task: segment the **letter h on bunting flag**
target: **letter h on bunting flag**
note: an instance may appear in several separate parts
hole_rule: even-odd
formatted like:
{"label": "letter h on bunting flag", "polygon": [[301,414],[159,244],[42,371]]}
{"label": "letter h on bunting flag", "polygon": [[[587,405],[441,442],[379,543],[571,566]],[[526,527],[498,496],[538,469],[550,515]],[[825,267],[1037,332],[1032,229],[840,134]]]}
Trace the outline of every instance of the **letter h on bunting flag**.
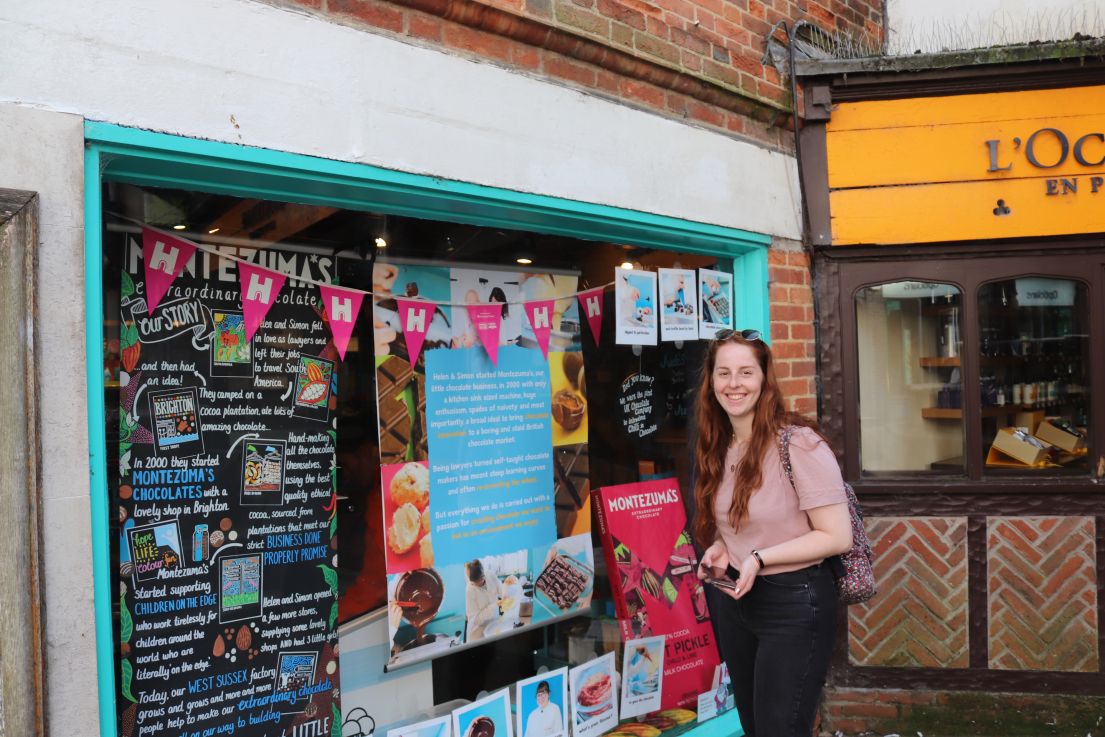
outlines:
{"label": "letter h on bunting flag", "polygon": [[166,293],[174,280],[178,277],[196,250],[196,246],[188,241],[144,226],[142,232],[144,270],[147,308],[151,315]]}
{"label": "letter h on bunting flag", "polygon": [[344,288],[331,285],[318,285],[322,296],[324,308],[339,356],[343,361],[354,326],[359,314],[364,295],[362,291]]}
{"label": "letter h on bunting flag", "polygon": [[524,308],[537,341],[546,360],[548,359],[548,355],[554,300],[542,300],[524,303]]}
{"label": "letter h on bunting flag", "polygon": [[426,301],[396,298],[399,317],[404,338],[408,353],[408,360],[412,367],[416,364],[437,305]]}
{"label": "letter h on bunting flag", "polygon": [[602,324],[603,292],[604,287],[599,287],[592,289],[578,293],[579,304],[587,319],[595,345],[599,347]]}
{"label": "letter h on bunting flag", "polygon": [[239,261],[238,266],[241,287],[243,312],[247,341],[251,340],[273,304],[287,279],[285,274],[245,263]]}

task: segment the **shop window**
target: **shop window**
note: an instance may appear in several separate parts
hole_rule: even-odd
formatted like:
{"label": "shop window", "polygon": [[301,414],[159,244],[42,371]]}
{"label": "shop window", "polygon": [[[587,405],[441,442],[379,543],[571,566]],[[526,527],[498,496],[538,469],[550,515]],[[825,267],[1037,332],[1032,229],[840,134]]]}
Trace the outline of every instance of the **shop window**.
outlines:
{"label": "shop window", "polygon": [[945,473],[964,472],[964,427],[962,407],[961,322],[961,292],[955,285],[912,281],[902,281],[863,288],[855,295],[858,344],[858,382],[860,397],[861,457],[863,472],[935,471]]}
{"label": "shop window", "polygon": [[[622,645],[600,542],[591,532],[591,490],[658,479],[675,479],[690,506],[689,410],[705,342],[664,340],[638,351],[617,343],[615,317],[622,309],[642,325],[663,309],[696,333],[700,290],[718,319],[731,305],[731,263],[727,259],[407,217],[109,182],[103,188],[105,381],[113,519],[112,565],[120,599],[115,618],[120,732],[144,721],[144,693],[171,688],[173,714],[225,674],[250,674],[250,695],[279,695],[313,719],[330,719],[340,651],[342,713],[367,709],[379,732],[434,714],[547,669],[582,663]],[[692,626],[710,630],[688,543],[655,571],[630,570],[644,581],[637,587],[671,606],[682,596]],[[626,261],[640,274],[666,267],[691,271],[651,292],[605,290],[600,344],[574,296],[580,290],[607,285]],[[333,340],[335,315],[325,311],[318,283],[368,290],[343,356]],[[251,338],[242,298],[250,265],[288,276]],[[468,370],[461,353],[485,363],[485,325],[475,326],[466,305],[501,302],[498,361],[511,376]],[[176,262],[164,247],[174,235],[201,247],[154,298],[142,258],[147,225],[157,229],[156,268],[168,275]],[[480,577],[499,591],[491,623],[468,617],[467,583]],[[480,545],[509,526],[522,538],[544,525],[547,539],[488,556]],[[427,475],[462,473],[455,490],[472,502],[435,508]],[[547,359],[523,307],[527,300],[560,299],[550,313]],[[402,324],[405,299],[431,300],[420,346],[414,346]],[[480,500],[506,484],[542,500],[479,509]],[[480,451],[441,453],[442,442],[464,432],[481,438]],[[713,669],[691,671],[686,703],[710,686]],[[527,490],[535,475],[524,467],[549,459],[544,489]],[[451,515],[487,535],[449,536]],[[179,602],[156,576],[159,570],[188,596]],[[635,609],[632,634],[648,634],[648,619]],[[546,407],[528,414],[510,408],[527,401]],[[714,270],[697,284],[694,269]],[[541,431],[543,439],[514,441]]]}
{"label": "shop window", "polygon": [[1084,472],[1087,467],[1087,437],[1089,402],[1089,315],[1087,286],[1077,281],[1038,277],[1023,277],[982,284],[978,293],[980,347],[979,364],[983,444],[986,474],[1032,471],[1038,473]]}

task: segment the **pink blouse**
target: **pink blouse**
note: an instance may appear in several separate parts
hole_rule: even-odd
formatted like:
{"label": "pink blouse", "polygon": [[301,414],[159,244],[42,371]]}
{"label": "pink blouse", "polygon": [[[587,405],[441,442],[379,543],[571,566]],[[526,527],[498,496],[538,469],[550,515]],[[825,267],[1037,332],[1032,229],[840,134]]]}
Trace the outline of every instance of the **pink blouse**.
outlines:
{"label": "pink blouse", "polygon": [[[751,495],[747,515],[737,532],[729,523],[728,518],[736,476],[735,468],[741,461],[747,442],[729,448],[726,456],[725,471],[715,498],[715,513],[719,536],[725,543],[731,562],[736,566],[755,549],[760,550],[799,537],[812,529],[806,510],[822,506],[847,502],[842,476],[836,459],[830,447],[811,429],[802,427],[791,433],[790,454],[795,486],[790,484],[782,464],[777,443],[772,443],[767,449],[762,464],[762,486]],[[819,562],[812,560],[804,563],[768,566],[761,572],[771,574],[797,570]]]}

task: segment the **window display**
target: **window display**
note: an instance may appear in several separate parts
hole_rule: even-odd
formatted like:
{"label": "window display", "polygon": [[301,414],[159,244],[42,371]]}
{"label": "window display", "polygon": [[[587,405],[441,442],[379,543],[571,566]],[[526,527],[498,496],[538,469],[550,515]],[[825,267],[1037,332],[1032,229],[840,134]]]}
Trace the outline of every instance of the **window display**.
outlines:
{"label": "window display", "polygon": [[1084,470],[1088,467],[1087,437],[1089,400],[1088,383],[1089,337],[1088,287],[1076,281],[1035,277],[1024,277],[984,284],[979,290],[980,374],[984,441],[990,440],[985,461],[988,474],[1029,469],[1039,472],[1057,472],[1064,468]]}
{"label": "window display", "polygon": [[[660,479],[688,487],[687,390],[701,357],[699,304],[691,294],[707,272],[713,318],[733,322],[731,263],[717,258],[362,212],[105,183],[105,331],[109,346],[107,405],[120,466],[113,490],[120,502],[114,559],[120,582],[120,724],[152,720],[143,706],[161,666],[193,665],[197,685],[177,695],[185,711],[220,681],[219,699],[238,697],[235,714],[211,712],[211,726],[303,725],[332,734],[346,711],[383,732],[448,716],[484,692],[498,694],[546,668],[578,667],[609,654],[609,690],[588,675],[586,689],[560,696],[563,718],[582,705],[584,721],[607,720],[606,695],[616,715],[623,643],[605,564],[590,526],[593,489]],[[198,588],[196,606],[206,613],[188,657],[146,636],[169,578]],[[697,693],[680,701],[680,718],[650,729],[680,732],[693,720]],[[189,495],[187,508],[150,495],[146,485],[172,486]],[[641,347],[618,346],[619,336],[647,324]],[[198,475],[186,484],[145,476],[156,470]],[[513,729],[515,716],[490,720],[497,732]],[[636,326],[615,327],[619,306]],[[613,287],[619,267],[632,294]],[[479,714],[463,730],[484,733]],[[514,256],[523,249],[533,262],[520,267]]]}
{"label": "window display", "polygon": [[924,471],[963,474],[966,467],[964,456],[965,405],[963,379],[967,367],[978,370],[978,408],[985,474],[1085,472],[1088,468],[1089,398],[1088,394],[1089,330],[1088,290],[1085,284],[1072,280],[1027,276],[981,284],[977,289],[978,353],[969,355],[963,349],[963,295],[957,286],[933,282],[902,281],[861,288],[856,294],[856,306],[862,467],[865,472]]}

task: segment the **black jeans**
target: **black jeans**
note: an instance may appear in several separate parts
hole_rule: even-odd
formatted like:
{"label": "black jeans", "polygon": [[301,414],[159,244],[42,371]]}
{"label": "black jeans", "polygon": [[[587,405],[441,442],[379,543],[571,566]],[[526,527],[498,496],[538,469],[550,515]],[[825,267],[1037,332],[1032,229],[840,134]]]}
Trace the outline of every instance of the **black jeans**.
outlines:
{"label": "black jeans", "polygon": [[758,577],[751,592],[737,602],[726,595],[717,596],[717,628],[721,653],[728,666],[741,722],[747,737],[811,737],[817,706],[827,672],[836,634],[838,604],[835,582],[828,563],[796,571]]}

